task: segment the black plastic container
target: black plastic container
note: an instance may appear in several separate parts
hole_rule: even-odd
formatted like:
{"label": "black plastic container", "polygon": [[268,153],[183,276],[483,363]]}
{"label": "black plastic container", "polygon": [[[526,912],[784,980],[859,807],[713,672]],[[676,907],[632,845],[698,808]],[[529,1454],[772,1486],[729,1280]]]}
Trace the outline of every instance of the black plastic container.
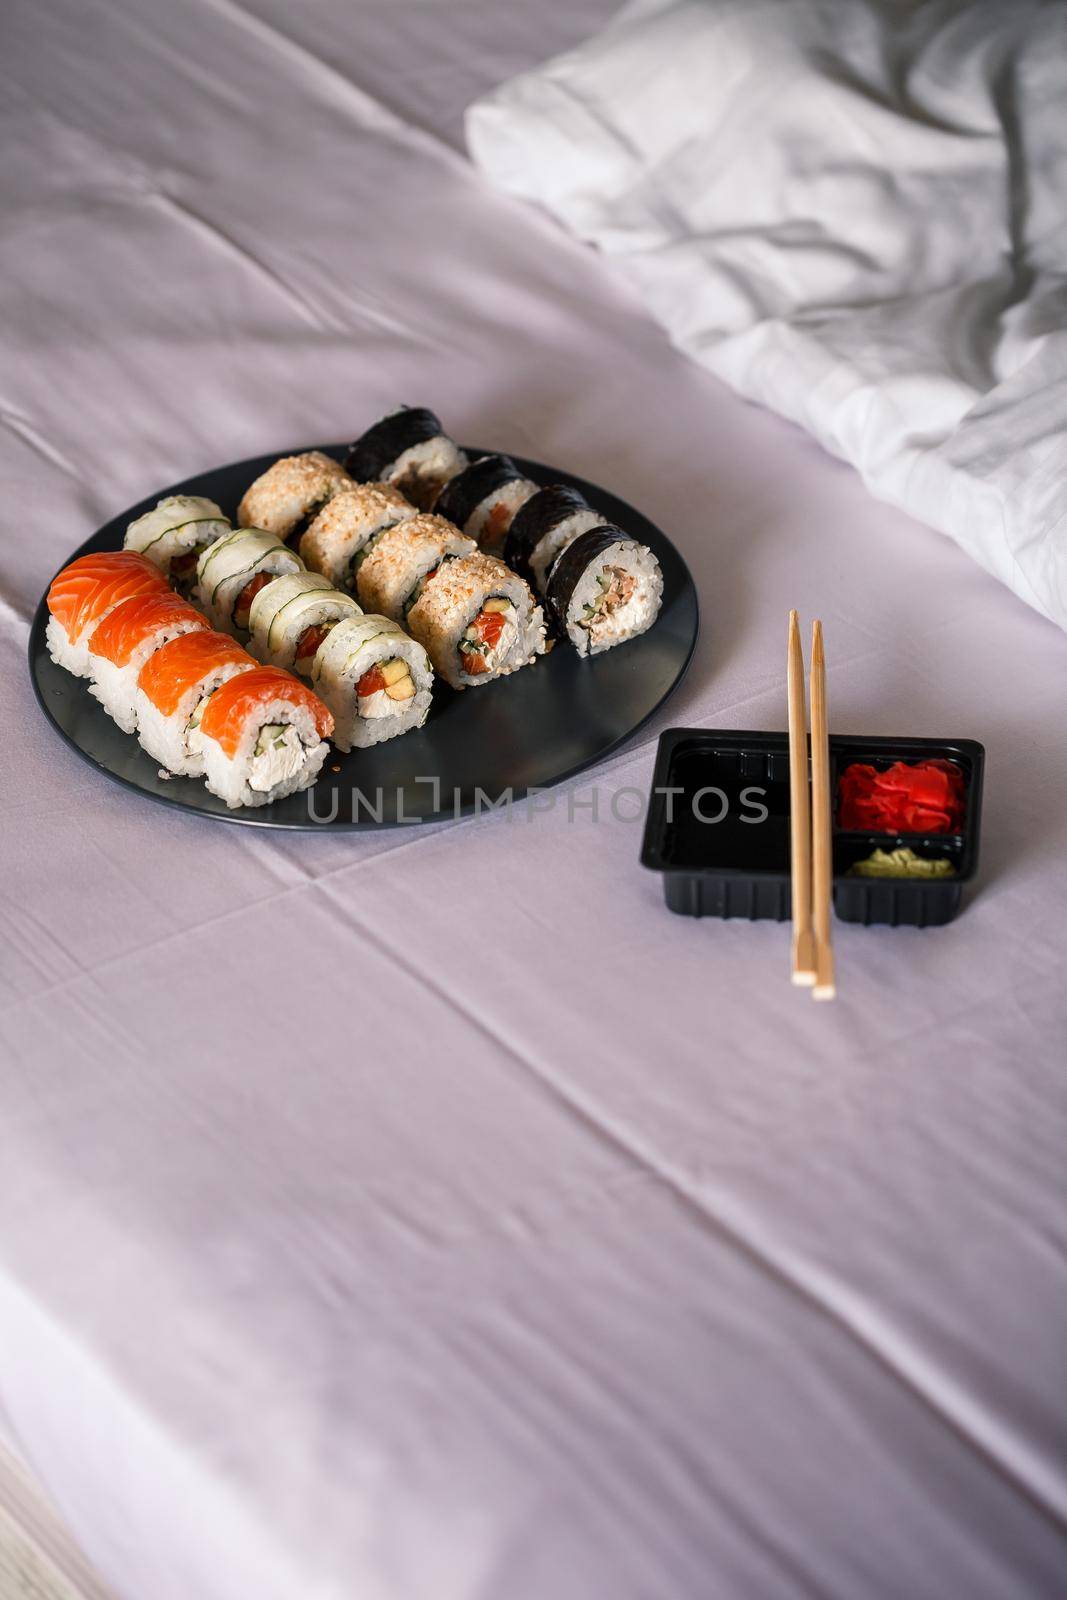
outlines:
{"label": "black plastic container", "polygon": [[[850,922],[927,926],[946,923],[959,912],[963,885],[975,874],[978,858],[984,749],[974,741],[832,735],[829,741],[831,789],[835,802],[833,840],[834,906],[837,917]],[[673,912],[697,916],[786,919],[791,915],[789,760],[787,734],[674,728],[661,734],[641,857],[643,865],[663,874],[666,903]],[[897,761],[915,762],[935,758],[951,759],[964,773],[965,805],[962,830],[955,834],[891,834],[840,829],[836,824],[836,796],[841,769],[856,761],[884,769]],[[921,856],[950,858],[956,871],[947,879],[884,879],[848,876],[848,868],[878,848],[890,850],[906,845]]]}

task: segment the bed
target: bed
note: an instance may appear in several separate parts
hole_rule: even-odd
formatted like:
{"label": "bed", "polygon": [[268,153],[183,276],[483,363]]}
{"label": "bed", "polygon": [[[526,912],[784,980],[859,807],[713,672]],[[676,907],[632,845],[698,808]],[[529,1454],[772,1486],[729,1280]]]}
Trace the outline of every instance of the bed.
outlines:
{"label": "bed", "polygon": [[[0,694],[8,757],[0,766],[0,1404],[5,1436],[114,1600],[649,1600],[807,1595],[825,1600],[1053,1600],[1066,1562],[1063,1045],[1067,837],[1063,635],[940,534],[871,498],[854,472],[789,423],[746,403],[671,344],[628,280],[545,213],[497,189],[466,159],[462,115],[468,103],[604,24],[608,3],[553,4],[188,0],[137,8],[116,0],[16,0],[5,19],[2,450],[10,507],[0,548]],[[51,734],[34,703],[24,663],[29,618],[52,572],[93,528],[141,496],[218,462],[346,435],[399,401],[435,405],[457,437],[548,461],[610,487],[669,531],[698,582],[703,628],[689,677],[654,722],[594,772],[507,815],[359,837],[272,837],[180,816],[102,782]],[[786,929],[672,917],[637,854],[657,735],[669,725],[782,729],[785,616],[793,605],[826,625],[831,723],[838,731],[976,737],[988,750],[982,872],[964,915],[947,929],[839,929],[839,1001],[814,1008],[789,986]],[[469,907],[480,909],[477,960],[461,932]]]}

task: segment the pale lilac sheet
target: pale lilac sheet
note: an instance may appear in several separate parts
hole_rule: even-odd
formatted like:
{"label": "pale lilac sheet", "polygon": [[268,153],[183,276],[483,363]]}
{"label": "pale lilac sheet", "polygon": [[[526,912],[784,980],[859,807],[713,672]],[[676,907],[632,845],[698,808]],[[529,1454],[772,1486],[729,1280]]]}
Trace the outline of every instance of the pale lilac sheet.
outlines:
{"label": "pale lilac sheet", "polygon": [[[2,24],[4,540],[0,546],[0,1055],[0,1412],[119,1600],[727,1600],[800,1595],[836,1600],[1041,1600],[1061,1593],[1065,1555],[1064,985],[1065,849],[1064,639],[945,541],[868,499],[854,476],[786,425],[743,405],[678,354],[594,256],[478,179],[455,148],[464,101],[598,24],[607,6],[262,4],[18,0]],[[633,744],[540,811],[378,837],[274,837],[183,818],[112,786],[69,754],[34,706],[23,659],[29,618],[49,574],[97,523],[159,486],[224,459],[344,435],[399,399],[436,405],[458,436],[556,461],[614,489],[664,525],[688,557],[700,591],[704,630],[689,680]],[[988,746],[984,858],[976,895],[958,923],[939,931],[837,929],[840,1001],[818,1008],[788,984],[788,930],[673,918],[637,860],[640,826],[622,818],[649,782],[656,734],[668,724],[781,728],[785,615],[791,605],[826,623],[832,723],[839,731],[976,736]]]}

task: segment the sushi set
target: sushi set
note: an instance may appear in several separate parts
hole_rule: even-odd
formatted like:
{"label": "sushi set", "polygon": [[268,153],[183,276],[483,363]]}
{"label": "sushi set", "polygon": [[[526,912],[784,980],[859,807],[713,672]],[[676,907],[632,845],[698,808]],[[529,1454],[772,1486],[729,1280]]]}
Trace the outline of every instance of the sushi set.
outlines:
{"label": "sushi set", "polygon": [[962,889],[977,869],[985,750],[974,740],[846,736],[829,734],[822,623],[814,623],[810,683],[810,747],[805,713],[803,660],[796,611],[789,618],[787,669],[788,734],[697,729],[668,729],[659,741],[642,851],[642,864],[662,875],[666,905],[680,915],[793,921],[791,979],[825,1001],[837,993],[830,908],[845,922],[933,927],[951,921],[961,907]]}
{"label": "sushi set", "polygon": [[114,778],[169,804],[268,827],[379,826],[468,813],[561,781],[605,755],[650,716],[681,679],[693,651],[698,625],[696,594],[684,562],[662,532],[623,501],[574,477],[527,461],[460,449],[428,408],[402,408],[375,424],[345,450],[329,447],[237,464],[191,479],[101,528],[56,576],[35,617],[30,646],[31,675],[45,713],[80,754]]}

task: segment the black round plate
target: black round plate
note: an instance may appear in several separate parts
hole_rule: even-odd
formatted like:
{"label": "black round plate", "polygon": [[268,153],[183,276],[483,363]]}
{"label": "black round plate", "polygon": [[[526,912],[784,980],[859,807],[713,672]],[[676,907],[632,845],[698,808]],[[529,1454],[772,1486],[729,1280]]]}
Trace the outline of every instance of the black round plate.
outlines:
{"label": "black round plate", "polygon": [[[691,659],[698,631],[698,598],[687,566],[669,539],[640,513],[616,497],[571,475],[513,456],[529,478],[541,484],[564,482],[580,488],[596,511],[653,549],[664,572],[664,601],[660,617],[648,633],[593,660],[583,660],[563,641],[531,666],[495,683],[458,693],[437,680],[431,713],[423,729],[347,757],[333,750],[313,788],[260,808],[230,809],[195,779],[164,777],[133,736],[122,733],[88,691],[86,680],[74,678],[52,662],[45,647],[47,607],[41,598],[28,641],[30,672],[40,705],[57,730],[83,758],[115,780],[155,800],[226,821],[287,829],[382,827],[466,815],[555,785],[606,756],[645,722],[680,682]],[[248,485],[284,452],[275,452],[203,473],[145,499],[106,524],[70,556],[121,547],[126,526],[168,493],[209,496],[231,515]],[[324,446],[329,455],[343,456],[344,446]]]}

